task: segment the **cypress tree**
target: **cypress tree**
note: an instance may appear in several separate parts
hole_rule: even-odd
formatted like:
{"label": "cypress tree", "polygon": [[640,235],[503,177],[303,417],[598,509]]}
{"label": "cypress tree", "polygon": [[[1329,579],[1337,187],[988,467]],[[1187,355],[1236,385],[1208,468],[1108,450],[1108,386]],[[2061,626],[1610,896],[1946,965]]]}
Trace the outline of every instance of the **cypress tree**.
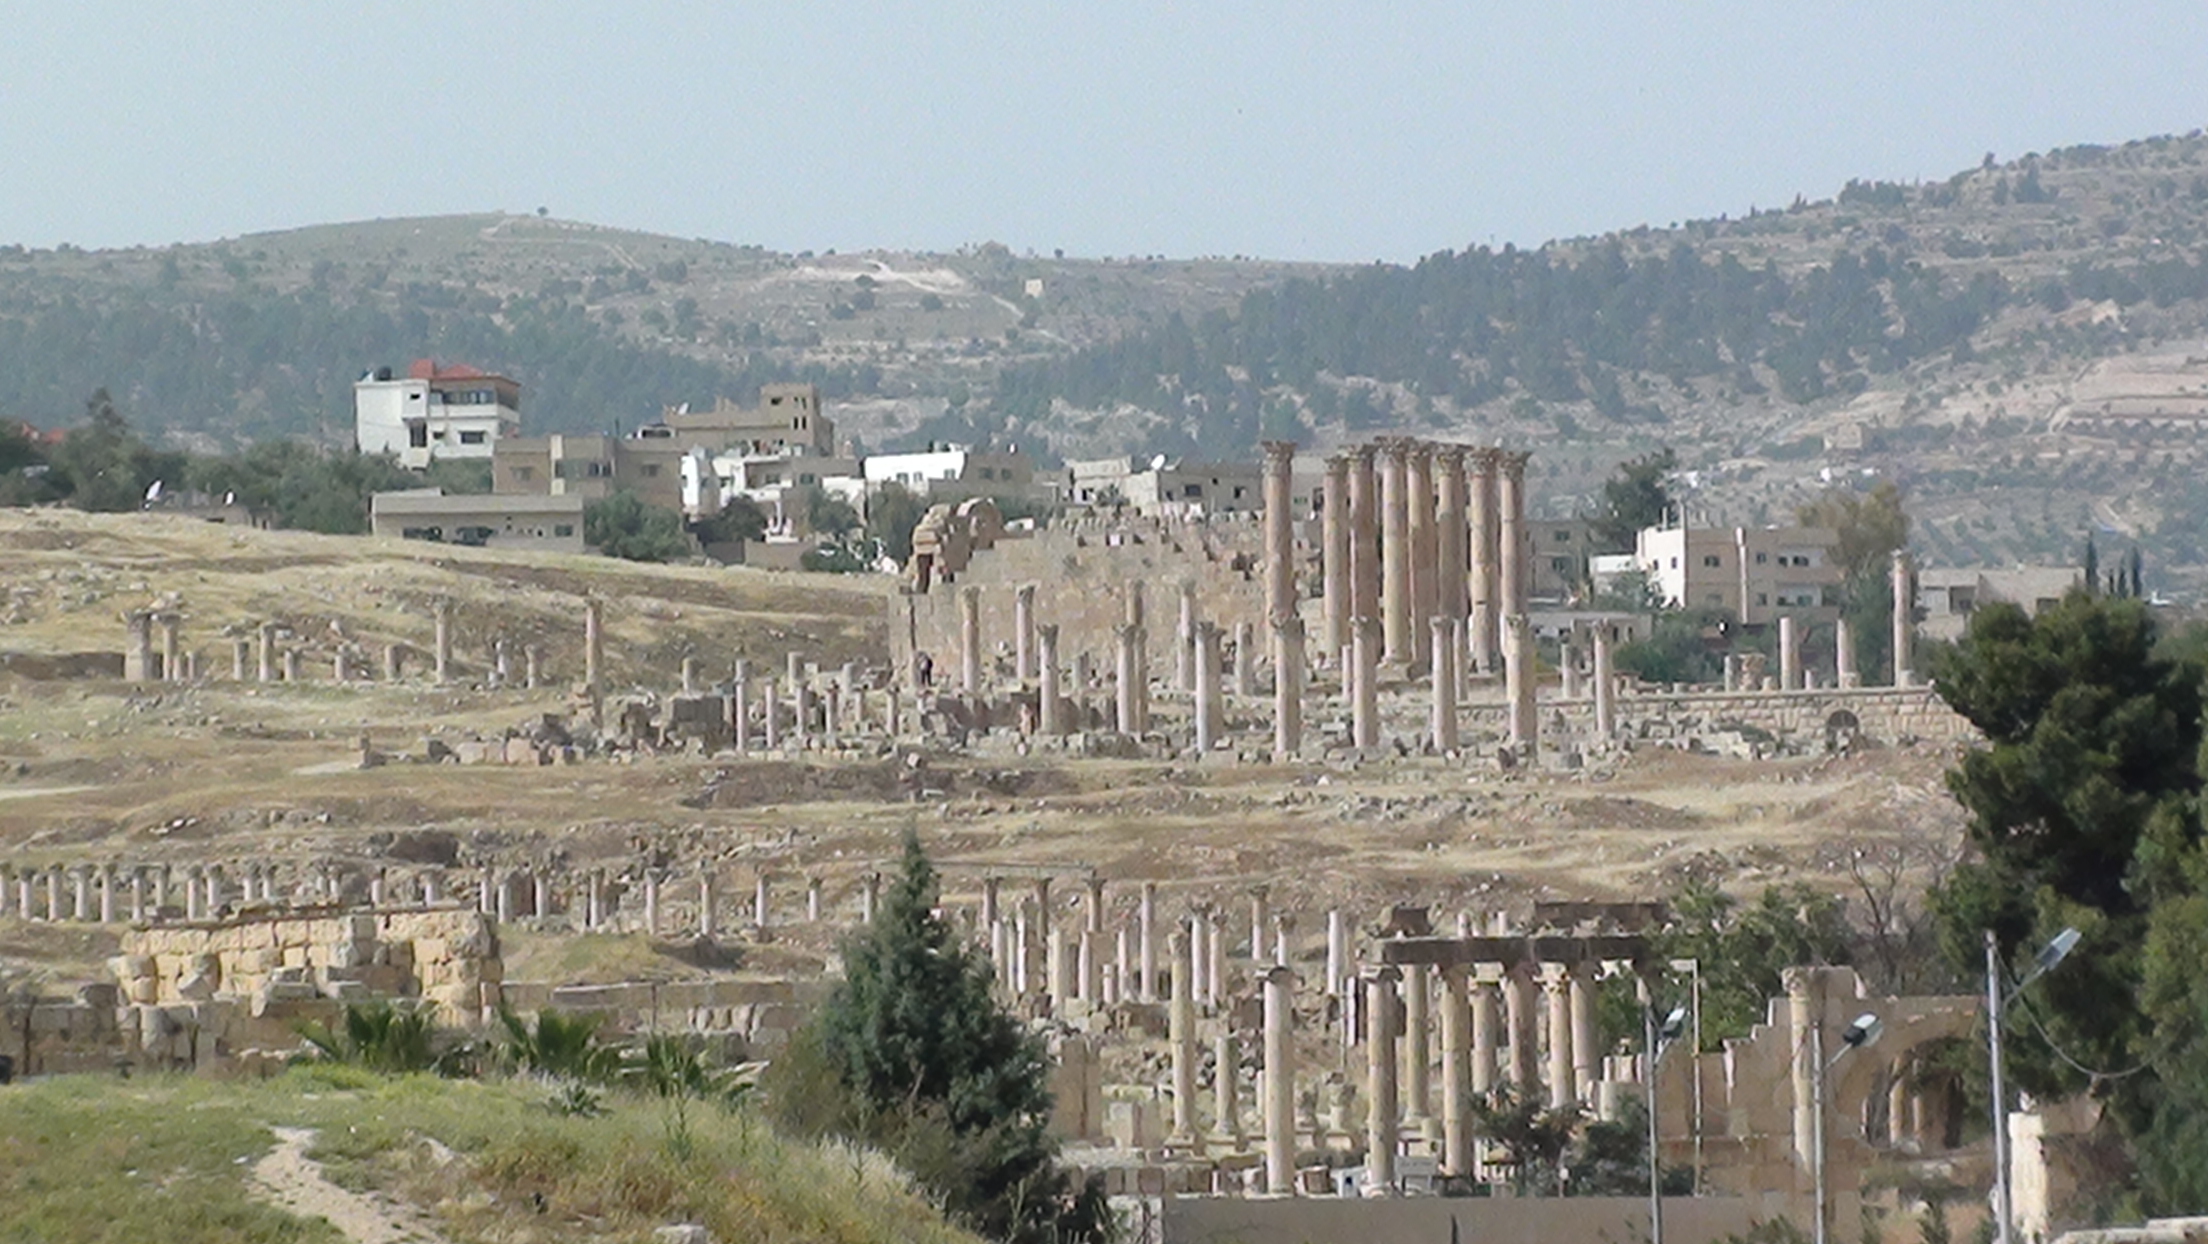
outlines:
{"label": "cypress tree", "polygon": [[1107,1240],[1112,1235],[1110,1214],[1098,1179],[1079,1187],[1055,1162],[1057,1146],[1045,1131],[1052,1102],[1047,1085],[1048,1057],[1039,1039],[996,1002],[989,967],[937,912],[938,878],[914,831],[907,829],[902,871],[870,924],[844,945],[845,975],[794,1051],[799,1059],[815,1059],[846,1095],[839,1119],[827,1128],[883,1148],[940,1197],[951,1219],[990,1238],[1025,1244]]}

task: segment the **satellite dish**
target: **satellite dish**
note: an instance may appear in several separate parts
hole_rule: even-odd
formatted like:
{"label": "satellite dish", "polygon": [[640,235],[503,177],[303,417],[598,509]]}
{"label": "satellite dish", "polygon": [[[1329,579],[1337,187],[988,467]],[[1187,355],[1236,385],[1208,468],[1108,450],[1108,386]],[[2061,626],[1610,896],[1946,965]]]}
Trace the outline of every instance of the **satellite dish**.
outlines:
{"label": "satellite dish", "polygon": [[1163,454],[1154,455],[1150,462],[1150,470],[1160,470],[1164,469],[1167,463],[1167,456]]}
{"label": "satellite dish", "polygon": [[157,479],[150,484],[146,491],[144,499],[149,504],[158,501],[162,494],[163,488],[162,481]]}

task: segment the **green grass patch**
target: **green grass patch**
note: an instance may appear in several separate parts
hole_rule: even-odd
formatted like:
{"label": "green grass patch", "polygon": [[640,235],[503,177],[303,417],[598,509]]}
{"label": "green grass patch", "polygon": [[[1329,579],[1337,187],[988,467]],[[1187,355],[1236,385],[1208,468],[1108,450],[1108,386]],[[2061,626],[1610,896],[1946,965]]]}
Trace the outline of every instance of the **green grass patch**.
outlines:
{"label": "green grass patch", "polygon": [[943,1224],[937,1211],[877,1154],[835,1146],[785,1142],[749,1109],[690,1103],[688,1157],[670,1152],[663,1104],[632,1093],[608,1092],[600,1117],[566,1117],[547,1107],[553,1087],[533,1080],[457,1081],[425,1076],[379,1076],[346,1066],[307,1066],[267,1082],[221,1082],[190,1078],[55,1077],[0,1091],[0,1243],[340,1242],[326,1223],[302,1220],[258,1200],[249,1183],[252,1165],[273,1146],[273,1126],[315,1128],[310,1155],[339,1187],[380,1192],[424,1208],[453,1241],[529,1238],[545,1243],[649,1239],[652,1228],[672,1222],[700,1221],[722,1240],[851,1244],[973,1241]]}

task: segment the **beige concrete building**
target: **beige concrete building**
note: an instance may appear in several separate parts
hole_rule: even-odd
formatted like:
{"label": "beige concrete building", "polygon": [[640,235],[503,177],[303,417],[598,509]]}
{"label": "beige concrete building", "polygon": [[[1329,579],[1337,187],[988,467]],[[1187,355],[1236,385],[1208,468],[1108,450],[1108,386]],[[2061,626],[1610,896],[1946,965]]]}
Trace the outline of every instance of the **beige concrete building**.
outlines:
{"label": "beige concrete building", "polygon": [[1922,616],[1921,632],[1929,638],[1944,640],[1958,639],[1967,627],[1971,616],[1978,608],[1995,603],[2013,603],[2035,616],[2057,604],[2069,591],[2083,586],[2082,570],[2077,567],[2020,567],[2003,570],[1971,568],[1924,567],[1917,571],[1916,604]]}
{"label": "beige concrete building", "polygon": [[446,495],[438,488],[376,493],[371,499],[371,532],[376,536],[486,547],[584,553],[583,518],[585,499],[581,494],[533,495]]}
{"label": "beige concrete building", "polygon": [[1796,527],[1750,528],[1695,528],[1682,526],[1644,529],[1637,539],[1635,561],[1667,605],[1682,608],[1721,608],[1732,612],[1746,625],[1763,625],[1787,614],[1808,621],[1830,621],[1838,617],[1842,574],[1834,559],[1838,536],[1831,529]]}

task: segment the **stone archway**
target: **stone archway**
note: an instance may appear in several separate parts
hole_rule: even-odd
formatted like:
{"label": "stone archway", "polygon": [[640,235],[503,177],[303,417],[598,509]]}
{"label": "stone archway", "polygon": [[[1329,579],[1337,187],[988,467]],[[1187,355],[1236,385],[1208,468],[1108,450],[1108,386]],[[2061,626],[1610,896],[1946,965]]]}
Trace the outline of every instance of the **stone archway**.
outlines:
{"label": "stone archway", "polygon": [[1840,708],[1829,715],[1824,724],[1825,744],[1828,752],[1850,752],[1862,736],[1861,721],[1853,711]]}

